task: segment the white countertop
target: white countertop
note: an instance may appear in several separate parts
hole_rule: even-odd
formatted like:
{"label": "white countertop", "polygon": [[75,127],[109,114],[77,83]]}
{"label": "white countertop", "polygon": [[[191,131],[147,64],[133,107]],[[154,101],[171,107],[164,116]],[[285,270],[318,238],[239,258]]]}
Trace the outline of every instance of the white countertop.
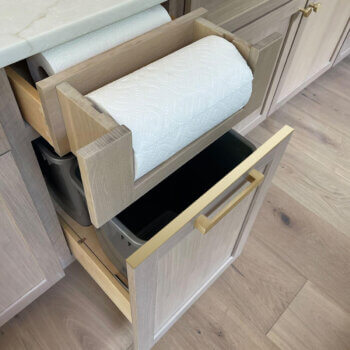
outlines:
{"label": "white countertop", "polygon": [[0,68],[28,57],[52,47],[73,39],[84,34],[95,30],[144,10],[162,2],[166,0],[0,0]]}

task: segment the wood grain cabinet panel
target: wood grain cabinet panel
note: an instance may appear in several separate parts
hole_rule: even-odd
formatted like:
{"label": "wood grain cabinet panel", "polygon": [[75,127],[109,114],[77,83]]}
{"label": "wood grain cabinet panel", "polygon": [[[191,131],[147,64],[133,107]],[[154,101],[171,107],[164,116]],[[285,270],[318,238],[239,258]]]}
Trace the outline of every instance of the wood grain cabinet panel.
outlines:
{"label": "wood grain cabinet panel", "polygon": [[[316,12],[312,12],[309,17],[302,17],[301,21],[286,63],[273,103],[272,111],[274,111],[290,98],[296,94],[311,82],[331,67],[335,58],[334,53],[341,38],[350,16],[350,1],[346,0],[319,0],[320,7]],[[316,2],[308,1],[305,7],[308,7]]]}
{"label": "wood grain cabinet panel", "polygon": [[62,277],[64,273],[57,259],[45,230],[31,199],[10,151],[0,157],[0,325],[12,317]]}
{"label": "wood grain cabinet panel", "polygon": [[[293,130],[286,126],[277,133],[186,209],[127,259],[128,280],[135,350],[149,350],[212,283],[241,253],[273,176],[286,147]],[[232,208],[230,203],[243,193],[248,194]],[[254,185],[252,191],[248,192],[249,182]],[[248,173],[254,180],[250,182],[247,177]],[[217,224],[207,226],[208,222]]]}
{"label": "wood grain cabinet panel", "polygon": [[246,25],[251,22],[289,2],[291,0],[186,0],[186,11],[191,11],[201,7],[206,8],[208,12],[207,18],[214,23],[232,32]]}
{"label": "wood grain cabinet panel", "polygon": [[[1,265],[0,274],[0,313],[2,313],[24,295],[46,279],[38,264],[31,252],[28,248],[24,239],[6,205],[2,197],[0,200],[0,221],[1,225],[0,248]],[[1,160],[0,164],[4,163]]]}
{"label": "wood grain cabinet panel", "polygon": [[[263,38],[274,33],[279,33],[282,37],[283,43],[272,75],[269,84],[264,101],[260,107],[255,112],[248,116],[235,126],[235,130],[242,134],[246,134],[265,119],[267,116],[285,64],[291,47],[298,28],[301,16],[299,9],[305,6],[307,0],[292,0],[272,11],[244,26],[234,31],[234,34],[254,45]],[[237,23],[234,20],[233,24]],[[245,16],[243,13],[241,16]]]}

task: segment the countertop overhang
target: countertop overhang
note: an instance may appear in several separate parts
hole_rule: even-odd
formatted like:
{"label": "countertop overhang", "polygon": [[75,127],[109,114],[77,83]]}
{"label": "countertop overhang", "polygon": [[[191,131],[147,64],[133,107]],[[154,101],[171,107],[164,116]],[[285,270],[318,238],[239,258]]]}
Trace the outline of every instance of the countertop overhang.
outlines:
{"label": "countertop overhang", "polygon": [[163,0],[45,0],[18,0],[14,1],[8,0],[0,0],[0,68],[31,56],[37,53],[58,45],[127,17],[165,1]]}

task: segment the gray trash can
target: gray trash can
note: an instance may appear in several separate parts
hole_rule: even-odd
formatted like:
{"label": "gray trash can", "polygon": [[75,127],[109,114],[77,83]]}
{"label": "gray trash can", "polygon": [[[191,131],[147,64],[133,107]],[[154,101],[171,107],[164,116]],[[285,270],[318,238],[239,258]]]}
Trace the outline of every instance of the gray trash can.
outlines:
{"label": "gray trash can", "polygon": [[62,157],[58,156],[50,145],[43,139],[40,138],[33,142],[33,147],[39,162],[40,167],[50,192],[59,205],[76,221],[83,226],[89,226],[91,223],[86,203],[76,157],[71,153]]}

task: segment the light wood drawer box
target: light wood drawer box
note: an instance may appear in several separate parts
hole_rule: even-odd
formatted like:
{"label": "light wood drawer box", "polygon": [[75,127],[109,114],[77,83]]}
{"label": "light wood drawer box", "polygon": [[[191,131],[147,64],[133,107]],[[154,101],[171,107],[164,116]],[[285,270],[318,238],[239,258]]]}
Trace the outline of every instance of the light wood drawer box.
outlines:
{"label": "light wood drawer box", "polygon": [[196,200],[127,259],[127,290],[114,275],[122,279],[102,250],[98,243],[93,226],[89,228],[80,226],[61,211],[62,223],[70,248],[77,259],[130,321],[133,327],[135,349],[150,349],[171,326],[239,255],[243,248],[273,176],[286,147],[293,130],[289,127],[285,126]]}
{"label": "light wood drawer box", "polygon": [[[54,147],[57,153],[61,155],[71,151],[77,156],[87,199],[88,207],[92,222],[97,227],[101,226],[153,187],[259,107],[263,101],[281,43],[281,35],[271,34],[253,46],[200,17],[207,10],[199,9],[108,51],[37,83],[37,90],[10,68],[8,74],[23,115]],[[254,76],[252,96],[246,106],[199,138],[135,182],[133,168],[132,135],[127,127],[117,124],[113,118],[96,110],[83,95],[98,88],[207,35],[217,35],[223,37],[237,47],[252,69]]]}

